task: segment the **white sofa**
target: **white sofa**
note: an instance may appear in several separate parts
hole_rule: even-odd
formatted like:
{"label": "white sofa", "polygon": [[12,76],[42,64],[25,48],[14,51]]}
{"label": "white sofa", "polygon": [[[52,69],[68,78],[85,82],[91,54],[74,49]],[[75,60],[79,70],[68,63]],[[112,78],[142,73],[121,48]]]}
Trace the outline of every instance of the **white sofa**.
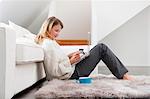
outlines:
{"label": "white sofa", "polygon": [[[15,24],[11,22],[9,22],[10,24],[9,26],[5,24],[0,24],[0,74],[0,99],[9,99],[13,97],[16,94],[25,89],[29,87],[41,79],[45,77],[45,71],[44,73],[43,63],[44,53],[42,48],[33,42],[33,39],[35,35],[31,34],[28,30]],[[85,45],[80,45],[82,46],[62,46],[62,48],[66,53],[70,53],[71,52],[76,51],[81,48],[85,49],[86,52],[89,48],[89,47]],[[97,69],[94,70],[92,74],[96,74],[98,73]]]}
{"label": "white sofa", "polygon": [[[23,28],[18,26],[17,28],[24,29],[24,30],[16,31],[15,28],[12,27],[5,24],[0,24],[0,99],[10,99],[16,94],[25,89],[29,87],[35,83],[39,80],[45,77],[44,69],[43,68],[43,64],[44,54],[43,49],[39,46],[33,43],[30,42],[32,42],[31,39],[23,37],[21,37],[23,33],[26,34],[28,33],[25,33],[30,31],[23,31],[26,30]],[[16,32],[22,32],[22,34],[21,35]]]}

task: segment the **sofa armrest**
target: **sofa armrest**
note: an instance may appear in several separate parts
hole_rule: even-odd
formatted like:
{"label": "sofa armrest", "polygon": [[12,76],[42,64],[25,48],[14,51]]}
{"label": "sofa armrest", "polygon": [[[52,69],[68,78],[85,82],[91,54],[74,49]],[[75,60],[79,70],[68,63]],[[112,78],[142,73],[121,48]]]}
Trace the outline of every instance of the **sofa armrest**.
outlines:
{"label": "sofa armrest", "polygon": [[11,28],[7,27],[0,27],[0,74],[1,72],[0,77],[0,99],[10,99],[14,94],[14,89],[13,91],[14,87],[14,77],[15,61],[15,52],[16,44],[15,44],[16,42],[15,33]]}

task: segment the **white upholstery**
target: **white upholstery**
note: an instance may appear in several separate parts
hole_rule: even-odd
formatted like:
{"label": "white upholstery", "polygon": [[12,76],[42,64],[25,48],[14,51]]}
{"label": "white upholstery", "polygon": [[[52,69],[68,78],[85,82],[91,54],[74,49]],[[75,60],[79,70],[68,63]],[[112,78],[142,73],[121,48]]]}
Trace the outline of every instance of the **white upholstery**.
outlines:
{"label": "white upholstery", "polygon": [[[29,87],[35,83],[39,80],[45,77],[45,75],[43,67],[43,61],[42,63],[44,56],[43,49],[38,45],[34,43],[34,37],[36,36],[29,31],[24,28],[20,27],[20,26],[16,26],[17,28],[14,28],[6,24],[2,23],[0,23],[0,38],[1,36],[0,43],[1,41],[0,48],[0,69],[1,73],[0,78],[0,99],[10,99],[17,93]],[[17,29],[18,27],[20,28],[18,29]],[[17,65],[16,63],[17,61]]]}
{"label": "white upholstery", "polygon": [[26,37],[27,38],[34,39],[36,35],[32,33],[28,30],[27,29],[20,26],[10,21],[9,22],[9,26],[13,29],[15,30],[16,34],[16,39],[17,39],[21,37]]}
{"label": "white upholstery", "polygon": [[16,56],[16,63],[18,64],[22,64],[34,62],[38,62],[43,61],[44,57],[44,53],[42,48],[37,46],[33,46],[25,44],[16,44],[16,53],[17,51]]}

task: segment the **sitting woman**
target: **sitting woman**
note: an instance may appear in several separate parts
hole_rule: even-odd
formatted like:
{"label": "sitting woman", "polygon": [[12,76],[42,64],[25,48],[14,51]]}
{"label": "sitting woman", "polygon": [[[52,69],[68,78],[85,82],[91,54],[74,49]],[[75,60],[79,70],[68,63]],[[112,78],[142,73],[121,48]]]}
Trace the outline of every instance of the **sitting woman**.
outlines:
{"label": "sitting woman", "polygon": [[[125,67],[121,62],[114,54],[106,45],[101,43],[99,44],[98,44],[90,50],[90,55],[86,58],[79,62],[78,61],[80,60],[80,52],[78,51],[72,53],[68,55],[66,55],[60,47],[60,46],[55,40],[55,39],[60,33],[60,32],[63,28],[63,24],[58,18],[54,17],[50,17],[44,22],[41,28],[41,30],[35,39],[35,42],[43,47],[45,55],[44,60],[44,66],[47,80],[50,80],[54,78],[63,79],[79,79],[79,77],[85,77],[89,76],[96,66],[100,61],[101,60],[105,63],[114,76],[115,76],[119,79],[123,79],[130,80],[133,78],[127,74],[128,70]],[[77,64],[73,64],[77,62],[78,62]]]}

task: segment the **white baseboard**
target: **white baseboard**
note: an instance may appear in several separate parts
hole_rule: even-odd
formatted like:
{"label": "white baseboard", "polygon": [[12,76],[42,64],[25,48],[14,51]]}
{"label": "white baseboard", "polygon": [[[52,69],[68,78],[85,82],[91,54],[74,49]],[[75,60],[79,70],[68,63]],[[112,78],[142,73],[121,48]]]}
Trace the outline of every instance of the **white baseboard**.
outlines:
{"label": "white baseboard", "polygon": [[[149,73],[150,69],[150,66],[127,66],[125,67],[129,70],[129,74],[134,75],[150,75],[150,71]],[[98,73],[103,74],[111,74],[110,70],[106,67],[108,66],[98,66]]]}

